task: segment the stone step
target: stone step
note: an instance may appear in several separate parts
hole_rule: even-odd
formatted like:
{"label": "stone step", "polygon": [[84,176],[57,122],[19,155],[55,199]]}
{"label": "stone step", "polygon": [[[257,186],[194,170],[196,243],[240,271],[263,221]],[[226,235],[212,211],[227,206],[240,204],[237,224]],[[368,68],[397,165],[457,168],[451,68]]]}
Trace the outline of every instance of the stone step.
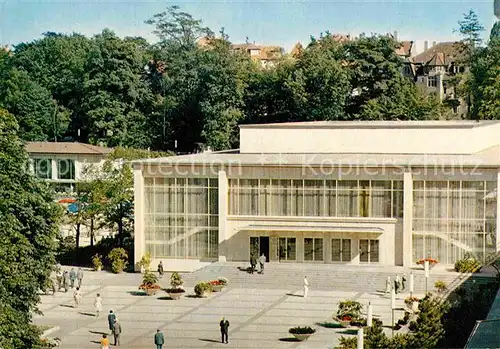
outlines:
{"label": "stone step", "polygon": [[[390,268],[386,269],[379,267],[369,267],[374,271],[368,270],[363,267],[351,266],[343,267],[327,265],[293,264],[266,264],[265,274],[250,274],[243,270],[239,270],[237,266],[244,269],[244,263],[215,263],[192,273],[184,275],[186,286],[194,286],[197,282],[209,279],[214,279],[220,276],[224,276],[229,280],[231,287],[250,288],[258,287],[275,289],[286,287],[292,289],[302,289],[303,283],[304,269],[307,269],[307,275],[310,287],[319,290],[351,290],[355,288],[371,292],[385,290],[385,282],[389,275],[393,281],[396,274],[407,274],[406,288],[409,288],[409,269],[399,268]],[[432,271],[427,281],[427,290],[431,292],[434,288],[434,283],[439,280],[443,281],[447,284],[456,284],[460,274],[443,270],[438,271]],[[414,289],[415,293],[425,292],[426,288],[423,270],[414,270]],[[489,282],[492,278],[475,276],[473,279],[479,284]],[[472,278],[465,281],[466,285],[473,282]]]}

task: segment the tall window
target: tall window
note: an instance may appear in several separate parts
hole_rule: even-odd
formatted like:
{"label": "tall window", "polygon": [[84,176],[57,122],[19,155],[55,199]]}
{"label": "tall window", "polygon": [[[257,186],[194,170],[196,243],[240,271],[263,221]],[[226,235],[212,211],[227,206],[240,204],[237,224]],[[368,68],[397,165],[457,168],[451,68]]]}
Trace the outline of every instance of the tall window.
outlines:
{"label": "tall window", "polygon": [[438,80],[437,76],[428,76],[428,87],[437,87],[438,81]]}
{"label": "tall window", "polygon": [[323,238],[304,238],[304,260],[307,261],[323,261]]}
{"label": "tall window", "polygon": [[69,159],[66,159],[62,160],[58,160],[57,163],[57,169],[58,173],[57,175],[58,179],[74,180],[75,178],[75,167],[74,160]]}
{"label": "tall window", "polygon": [[234,215],[289,216],[302,216],[359,217],[390,217],[401,218],[403,213],[403,185],[401,181],[316,180],[262,179],[229,179],[229,214]]}
{"label": "tall window", "polygon": [[441,263],[451,264],[464,257],[467,252],[483,260],[490,253],[496,251],[496,182],[482,181],[414,181],[413,243],[413,256],[415,260],[428,257],[438,259]]}
{"label": "tall window", "polygon": [[218,255],[218,180],[210,178],[145,178],[145,236],[146,248],[154,257],[169,258],[176,258],[215,259]]}
{"label": "tall window", "polygon": [[283,237],[279,238],[279,259],[284,261],[289,260],[287,261],[292,261],[296,260],[296,238],[286,237]]}
{"label": "tall window", "polygon": [[51,179],[52,177],[52,159],[44,158],[40,158],[38,159],[34,159],[34,170],[35,174],[38,178],[45,179]]}

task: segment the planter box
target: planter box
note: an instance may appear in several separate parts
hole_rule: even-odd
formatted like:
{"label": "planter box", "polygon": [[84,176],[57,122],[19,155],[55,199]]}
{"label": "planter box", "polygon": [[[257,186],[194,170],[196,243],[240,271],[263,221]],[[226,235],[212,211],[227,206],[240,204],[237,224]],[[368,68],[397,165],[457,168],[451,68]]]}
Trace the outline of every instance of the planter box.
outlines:
{"label": "planter box", "polygon": [[293,335],[297,340],[302,341],[306,340],[313,334],[293,334]]}
{"label": "planter box", "polygon": [[418,301],[416,302],[412,302],[411,306],[411,310],[414,312],[417,312],[419,307],[419,303]]}
{"label": "planter box", "polygon": [[212,285],[212,291],[215,292],[219,292],[223,290],[224,286],[225,285]]}
{"label": "planter box", "polygon": [[151,289],[145,289],[145,291],[148,296],[152,296],[156,294],[157,293],[159,289],[155,289],[149,288]]}
{"label": "planter box", "polygon": [[183,294],[183,292],[179,292],[175,293],[168,293],[169,297],[174,300],[177,300],[181,298]]}
{"label": "planter box", "polygon": [[208,298],[208,297],[211,293],[210,291],[206,291],[204,292],[199,295],[198,296],[198,297],[203,298]]}
{"label": "planter box", "polygon": [[350,327],[351,320],[340,320],[339,322],[341,326],[346,328],[349,327]]}

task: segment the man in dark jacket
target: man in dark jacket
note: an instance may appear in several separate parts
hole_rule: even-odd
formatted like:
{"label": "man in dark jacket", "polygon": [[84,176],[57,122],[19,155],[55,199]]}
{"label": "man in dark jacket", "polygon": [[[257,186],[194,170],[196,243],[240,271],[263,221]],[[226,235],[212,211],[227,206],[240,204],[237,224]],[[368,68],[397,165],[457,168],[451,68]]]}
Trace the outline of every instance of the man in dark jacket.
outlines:
{"label": "man in dark jacket", "polygon": [[251,270],[251,274],[253,274],[255,270],[257,263],[257,259],[255,255],[255,254],[252,253],[250,257]]}
{"label": "man in dark jacket", "polygon": [[162,349],[162,347],[165,342],[164,336],[160,329],[157,329],[157,333],[155,334],[154,339],[155,344],[157,347],[157,349]]}
{"label": "man in dark jacket", "polygon": [[112,310],[110,310],[108,317],[108,321],[109,329],[111,332],[112,335],[113,333],[114,325],[116,321],[116,315],[114,314]]}
{"label": "man in dark jacket", "polygon": [[224,341],[227,345],[228,341],[228,335],[229,321],[227,320],[223,317],[221,321],[220,322],[220,327],[222,339],[222,341],[220,342],[224,343]]}
{"label": "man in dark jacket", "polygon": [[115,318],[115,320],[112,332],[113,332],[114,340],[114,346],[120,346],[120,337],[122,330],[121,325],[117,318]]}

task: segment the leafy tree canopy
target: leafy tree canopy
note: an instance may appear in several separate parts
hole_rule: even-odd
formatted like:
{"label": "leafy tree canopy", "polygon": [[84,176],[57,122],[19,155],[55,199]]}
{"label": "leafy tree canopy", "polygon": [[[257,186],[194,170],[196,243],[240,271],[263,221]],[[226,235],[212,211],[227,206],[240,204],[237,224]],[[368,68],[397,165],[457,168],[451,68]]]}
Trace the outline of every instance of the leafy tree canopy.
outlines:
{"label": "leafy tree canopy", "polygon": [[17,134],[18,126],[14,117],[4,110],[0,109],[0,172],[0,242],[0,316],[0,347],[6,349],[33,348],[39,344],[39,332],[31,323],[33,313],[37,311],[37,305],[39,301],[38,290],[43,289],[55,260],[55,241],[60,213],[47,186],[43,183],[36,180],[27,170],[27,156],[23,144]]}

